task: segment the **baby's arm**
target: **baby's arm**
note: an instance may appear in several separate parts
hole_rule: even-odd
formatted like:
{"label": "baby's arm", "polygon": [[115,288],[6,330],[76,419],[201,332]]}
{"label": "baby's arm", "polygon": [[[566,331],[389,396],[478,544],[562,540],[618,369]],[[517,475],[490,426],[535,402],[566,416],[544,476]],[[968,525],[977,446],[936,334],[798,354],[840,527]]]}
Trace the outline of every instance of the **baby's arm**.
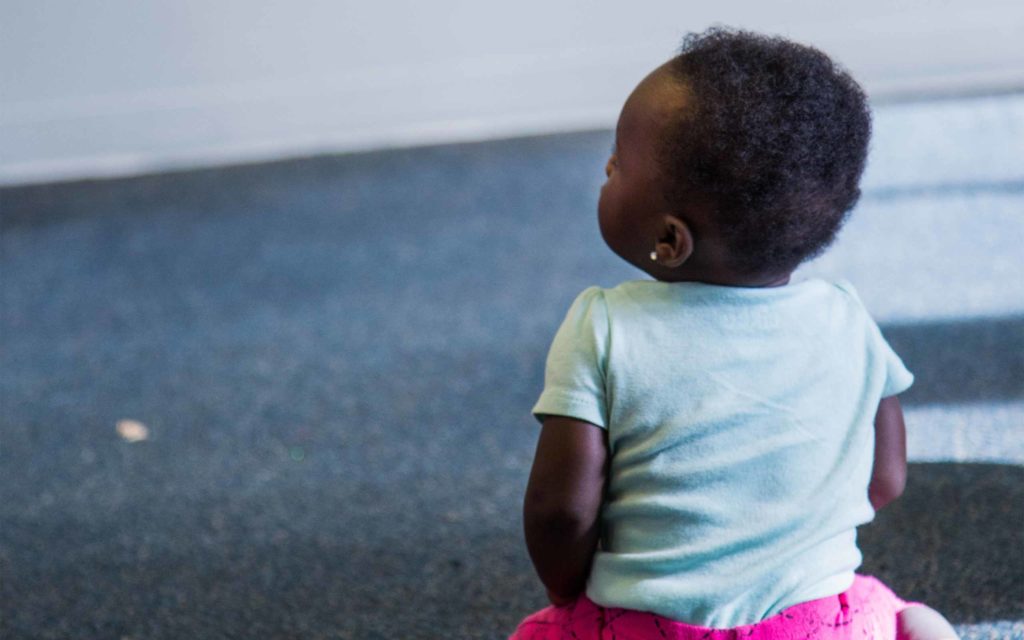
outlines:
{"label": "baby's arm", "polygon": [[544,420],[525,496],[523,509],[525,537],[531,559],[552,603],[556,605],[567,604],[584,591],[591,564],[599,539],[599,519],[608,467],[608,448],[605,430],[590,423],[560,416],[547,416]]}
{"label": "baby's arm", "polygon": [[906,456],[905,428],[902,410],[897,395],[881,399],[876,415],[874,424],[875,428],[874,462],[869,490],[869,498],[873,508],[877,511],[894,500],[902,494],[905,485],[907,468]]}

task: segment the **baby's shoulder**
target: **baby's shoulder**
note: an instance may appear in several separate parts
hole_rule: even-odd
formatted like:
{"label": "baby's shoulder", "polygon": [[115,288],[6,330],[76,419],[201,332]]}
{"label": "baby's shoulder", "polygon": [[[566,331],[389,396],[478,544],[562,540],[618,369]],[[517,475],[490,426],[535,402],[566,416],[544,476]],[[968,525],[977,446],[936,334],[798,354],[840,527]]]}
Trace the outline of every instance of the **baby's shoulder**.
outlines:
{"label": "baby's shoulder", "polygon": [[838,301],[841,305],[850,310],[850,312],[867,320],[871,319],[871,315],[856,288],[849,280],[841,279],[826,283],[830,286],[830,292],[833,299]]}
{"label": "baby's shoulder", "polygon": [[826,282],[829,284],[835,289],[851,297],[859,303],[861,300],[854,285],[849,280],[843,279],[839,279]]}
{"label": "baby's shoulder", "polygon": [[579,293],[574,300],[570,308],[570,313],[577,312],[592,312],[595,306],[601,308],[606,306],[606,295],[607,289],[597,286],[590,286]]}

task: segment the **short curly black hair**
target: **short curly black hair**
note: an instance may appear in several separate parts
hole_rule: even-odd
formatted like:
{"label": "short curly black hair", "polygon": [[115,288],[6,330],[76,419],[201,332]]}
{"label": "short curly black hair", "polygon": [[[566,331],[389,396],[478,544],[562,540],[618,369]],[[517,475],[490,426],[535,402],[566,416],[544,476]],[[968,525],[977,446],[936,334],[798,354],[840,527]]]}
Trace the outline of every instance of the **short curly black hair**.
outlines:
{"label": "short curly black hair", "polygon": [[659,153],[668,201],[681,210],[697,195],[713,204],[716,225],[730,253],[730,267],[740,274],[755,275],[788,273],[804,261],[821,253],[831,242],[860,196],[859,181],[864,169],[871,130],[871,115],[864,92],[848,73],[819,50],[780,38],[720,27],[686,37],[679,54],[667,64],[671,74],[687,88],[691,97],[685,111],[668,127]]}

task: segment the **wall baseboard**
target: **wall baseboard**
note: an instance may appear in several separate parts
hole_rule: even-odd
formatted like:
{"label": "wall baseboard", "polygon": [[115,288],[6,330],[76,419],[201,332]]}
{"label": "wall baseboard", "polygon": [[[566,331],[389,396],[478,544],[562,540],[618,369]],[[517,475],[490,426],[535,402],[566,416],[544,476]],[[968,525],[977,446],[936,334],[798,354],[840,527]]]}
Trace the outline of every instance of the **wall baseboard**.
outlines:
{"label": "wall baseboard", "polygon": [[596,108],[484,118],[475,117],[458,120],[416,123],[360,130],[344,130],[322,135],[228,143],[217,146],[197,146],[183,150],[128,153],[100,153],[93,155],[0,164],[0,186],[126,177],[171,171],[266,162],[294,158],[433,145],[462,143],[578,131],[611,128],[617,116],[617,108]]}

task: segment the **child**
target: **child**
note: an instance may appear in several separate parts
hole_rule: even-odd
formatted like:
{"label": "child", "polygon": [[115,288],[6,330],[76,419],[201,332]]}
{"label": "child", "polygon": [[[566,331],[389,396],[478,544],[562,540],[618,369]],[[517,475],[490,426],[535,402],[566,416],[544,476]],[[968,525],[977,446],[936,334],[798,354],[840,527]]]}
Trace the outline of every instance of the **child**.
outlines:
{"label": "child", "polygon": [[681,54],[645,77],[623,106],[599,204],[599,225],[605,242],[618,256],[654,277],[609,289],[589,288],[576,299],[554,340],[547,361],[545,388],[533,411],[543,424],[524,502],[525,535],[531,558],[553,605],[523,620],[512,638],[705,638],[956,638],[953,628],[935,610],[902,601],[878,580],[853,573],[861,561],[855,529],[903,491],[906,466],[903,417],[897,397],[914,379],[883,338],[849,283],[789,282],[794,268],[827,247],[858,198],[870,131],[870,115],[861,88],[820,51],[783,40],[719,28],[687,38]]}

